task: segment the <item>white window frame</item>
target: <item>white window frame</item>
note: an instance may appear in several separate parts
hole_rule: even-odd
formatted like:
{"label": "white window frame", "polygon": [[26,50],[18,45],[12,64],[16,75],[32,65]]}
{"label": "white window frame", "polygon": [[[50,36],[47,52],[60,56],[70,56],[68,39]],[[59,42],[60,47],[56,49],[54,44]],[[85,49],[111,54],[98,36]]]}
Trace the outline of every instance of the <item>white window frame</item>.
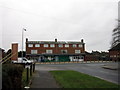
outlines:
{"label": "white window frame", "polygon": [[53,53],[53,50],[46,50],[46,53],[51,54]]}
{"label": "white window frame", "polygon": [[50,47],[55,47],[55,44],[50,44]]}
{"label": "white window frame", "polygon": [[38,50],[31,50],[31,54],[37,54],[38,52]]}
{"label": "white window frame", "polygon": [[72,47],[77,47],[77,44],[73,44]]}
{"label": "white window frame", "polygon": [[65,47],[69,47],[69,44],[65,44]]}
{"label": "white window frame", "polygon": [[28,44],[28,47],[33,47],[33,44]]}
{"label": "white window frame", "polygon": [[76,54],[81,53],[81,50],[75,50],[75,52]]}
{"label": "white window frame", "polygon": [[110,55],[110,57],[113,57],[113,55]]}
{"label": "white window frame", "polygon": [[79,44],[78,47],[83,47],[83,45],[81,44]]}
{"label": "white window frame", "polygon": [[48,44],[44,44],[44,47],[48,47],[49,45]]}
{"label": "white window frame", "polygon": [[57,46],[62,47],[63,47],[63,44],[60,44]]}
{"label": "white window frame", "polygon": [[40,44],[35,44],[35,47],[40,47]]}

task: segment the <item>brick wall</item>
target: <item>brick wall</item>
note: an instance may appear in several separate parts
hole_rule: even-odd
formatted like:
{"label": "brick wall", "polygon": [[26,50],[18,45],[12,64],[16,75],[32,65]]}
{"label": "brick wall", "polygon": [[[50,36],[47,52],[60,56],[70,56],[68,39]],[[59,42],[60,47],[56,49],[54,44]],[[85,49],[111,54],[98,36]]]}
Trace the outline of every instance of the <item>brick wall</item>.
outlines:
{"label": "brick wall", "polygon": [[120,60],[120,51],[109,51],[109,53],[110,59],[115,60]]}

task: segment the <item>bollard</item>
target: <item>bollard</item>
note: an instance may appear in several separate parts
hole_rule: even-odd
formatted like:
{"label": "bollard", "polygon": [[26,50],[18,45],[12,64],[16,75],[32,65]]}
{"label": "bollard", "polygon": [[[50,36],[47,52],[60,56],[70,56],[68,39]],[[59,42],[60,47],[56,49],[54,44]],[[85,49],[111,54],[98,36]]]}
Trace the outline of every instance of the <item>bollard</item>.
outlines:
{"label": "bollard", "polygon": [[29,81],[29,68],[27,66],[27,71],[26,75],[27,73],[26,78],[28,84]]}
{"label": "bollard", "polygon": [[35,70],[35,62],[33,65],[33,73]]}
{"label": "bollard", "polygon": [[30,66],[30,76],[32,76],[32,63]]}

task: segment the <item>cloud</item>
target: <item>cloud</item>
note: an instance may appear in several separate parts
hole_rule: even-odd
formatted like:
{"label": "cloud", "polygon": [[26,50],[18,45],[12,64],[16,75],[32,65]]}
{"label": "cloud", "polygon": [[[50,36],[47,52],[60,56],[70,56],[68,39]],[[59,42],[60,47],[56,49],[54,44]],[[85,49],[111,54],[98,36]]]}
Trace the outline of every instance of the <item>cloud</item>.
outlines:
{"label": "cloud", "polygon": [[4,0],[1,8],[3,9],[3,17],[2,15],[3,20],[2,25],[3,23],[3,46],[5,49],[9,48],[10,44],[13,42],[19,42],[20,45],[19,50],[21,47],[21,34],[22,28],[26,28],[28,30],[24,33],[24,37],[28,37],[31,40],[54,40],[54,38],[58,38],[58,40],[81,40],[81,38],[84,38],[86,43],[86,50],[90,51],[95,49],[96,50],[108,50],[110,44],[109,43],[111,39],[111,33],[114,28],[116,24],[116,23],[115,19],[118,17],[117,14],[118,5],[117,0],[101,0],[95,1],[97,0],[92,0],[92,3],[87,0],[36,0]]}

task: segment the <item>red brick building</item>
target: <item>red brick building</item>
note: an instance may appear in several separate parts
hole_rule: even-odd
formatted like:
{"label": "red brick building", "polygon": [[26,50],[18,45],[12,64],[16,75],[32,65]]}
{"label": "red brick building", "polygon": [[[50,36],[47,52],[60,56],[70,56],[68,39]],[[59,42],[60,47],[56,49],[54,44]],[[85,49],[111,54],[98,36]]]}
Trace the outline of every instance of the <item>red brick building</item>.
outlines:
{"label": "red brick building", "polygon": [[109,52],[110,59],[113,60],[118,61],[119,60],[120,62],[120,43],[110,49]]}
{"label": "red brick building", "polygon": [[56,41],[29,41],[27,38],[26,41],[26,57],[29,58],[38,60],[39,62],[50,61],[79,61],[84,60],[85,50],[85,44],[83,40],[83,38],[81,41],[77,42],[74,41],[70,42],[61,41],[57,41],[57,39],[54,40]]}

